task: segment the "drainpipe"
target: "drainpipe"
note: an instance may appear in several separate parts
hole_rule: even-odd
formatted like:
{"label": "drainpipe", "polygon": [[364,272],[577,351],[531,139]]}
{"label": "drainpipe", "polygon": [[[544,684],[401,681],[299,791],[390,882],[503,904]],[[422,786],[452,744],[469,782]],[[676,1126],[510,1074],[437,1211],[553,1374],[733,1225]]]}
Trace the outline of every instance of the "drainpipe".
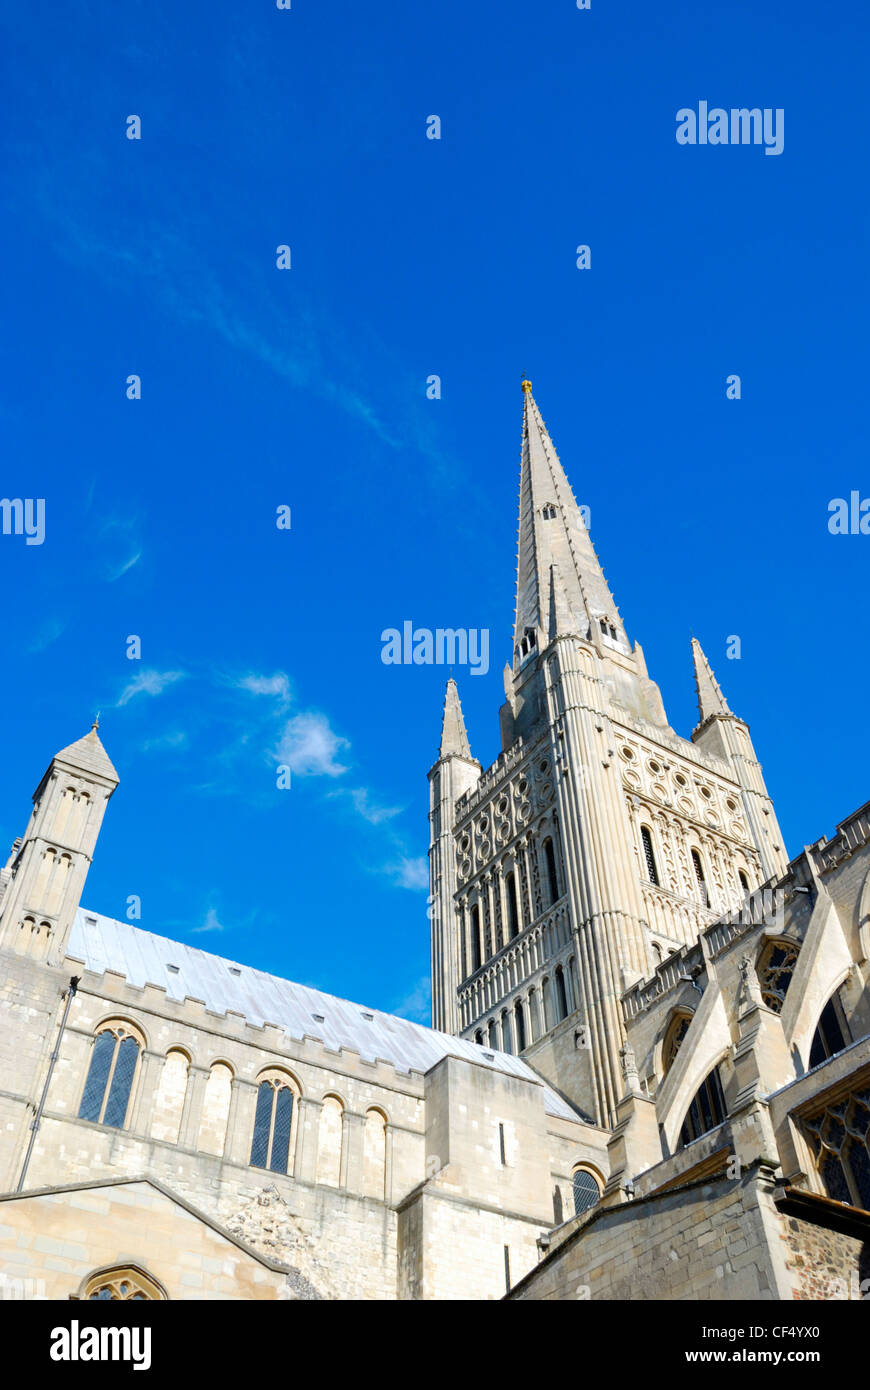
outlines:
{"label": "drainpipe", "polygon": [[60,1047],[72,1001],[76,994],[80,978],[72,976],[65,994],[66,1002],[54,1049],[51,1055],[49,1067],[36,1115],[31,1123],[31,1134],[21,1174],[16,1191],[22,1191],[44,1108],[53,1071],[59,1055]]}

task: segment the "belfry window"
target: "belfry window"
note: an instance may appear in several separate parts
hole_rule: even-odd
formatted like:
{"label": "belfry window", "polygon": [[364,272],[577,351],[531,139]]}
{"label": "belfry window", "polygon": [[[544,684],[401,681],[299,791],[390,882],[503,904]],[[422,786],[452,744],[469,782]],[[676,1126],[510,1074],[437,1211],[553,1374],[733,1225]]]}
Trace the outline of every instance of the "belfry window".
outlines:
{"label": "belfry window", "polygon": [[551,905],[556,902],[559,896],[559,891],[555,852],[552,838],[548,837],[543,845],[548,881],[550,900]]}
{"label": "belfry window", "polygon": [[709,905],[708,893],[701,856],[697,850],[693,849],[691,852],[691,858],[698,889],[699,901],[705,906]]}
{"label": "belfry window", "polygon": [[480,911],[479,907],[476,903],[471,910],[471,945],[472,971],[479,969],[481,965],[480,915]]}
{"label": "belfry window", "polygon": [[78,1114],[78,1118],[120,1129],[124,1126],[141,1043],[125,1024],[106,1024],[97,1034]]}
{"label": "belfry window", "polygon": [[289,1153],[293,1108],[293,1093],[288,1082],[279,1077],[262,1080],[258,1089],[250,1162],[250,1166],[284,1174],[288,1172]]}
{"label": "belfry window", "polygon": [[506,877],[507,901],[508,910],[509,934],[512,939],[520,932],[520,927],[516,881],[515,872],[511,868]]}
{"label": "belfry window", "polygon": [[517,1050],[518,1054],[526,1048],[526,1028],[523,1004],[521,1000],[517,1000],[514,1011],[515,1015],[515,1025]]}
{"label": "belfry window", "polygon": [[870,1211],[870,1083],[862,1086],[852,1086],[848,1092],[830,1100],[824,1108],[803,1121],[804,1132],[812,1151],[817,1168],[828,1194],[833,1199]]}
{"label": "belfry window", "polygon": [[554,974],[556,1003],[559,1015],[558,1022],[567,1017],[569,1011],[564,974],[562,967],[560,965],[556,967]]}
{"label": "belfry window", "polygon": [[647,873],[648,881],[655,886],[659,886],[659,879],[650,830],[645,826],[641,826],[641,837]]}

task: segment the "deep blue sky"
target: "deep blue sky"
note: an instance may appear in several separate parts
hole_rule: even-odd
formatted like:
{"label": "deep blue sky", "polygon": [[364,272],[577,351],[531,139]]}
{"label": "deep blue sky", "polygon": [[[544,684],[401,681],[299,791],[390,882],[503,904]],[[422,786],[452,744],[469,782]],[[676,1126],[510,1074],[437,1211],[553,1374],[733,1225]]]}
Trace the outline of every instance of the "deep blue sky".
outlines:
{"label": "deep blue sky", "polygon": [[[123,918],[128,893],[142,896],[143,926],[362,1001],[427,1018],[426,773],[436,753],[445,671],[380,663],[380,631],[401,624],[490,628],[493,666],[483,679],[457,671],[474,753],[487,765],[498,752],[497,715],[512,623],[522,373],[527,372],[579,500],[592,508],[593,536],[632,638],[640,639],[674,727],[687,736],[695,721],[689,637],[700,636],[733,708],[748,719],[792,855],[868,798],[863,728],[868,669],[866,579],[870,537],[829,535],[828,500],[870,488],[867,464],[868,187],[866,78],[870,16],[866,4],[736,0],[727,5],[598,0],[584,13],[572,1],[448,0],[438,5],[299,0],[285,13],[268,0],[69,4],[32,0],[2,18],[5,119],[2,256],[7,286],[0,399],[4,496],[46,497],[47,537],[41,548],[1,536],[4,768],[0,837],[22,834],[32,791],[54,751],[87,731],[94,711],[123,782],[109,808],[84,903]],[[676,145],[675,113],[699,102],[785,108],[785,152]],[[297,767],[291,791],[275,789],[276,750],[284,743]],[[725,377],[742,375],[743,400],[725,401]],[[575,269],[576,244],[592,245],[592,270]],[[143,400],[125,399],[127,374],[142,375]],[[278,244],[291,244],[293,270],[274,268]],[[429,373],[442,375],[443,400],[425,399]],[[441,115],[443,140],[425,139],[427,115]],[[125,638],[141,635],[143,660],[126,660]],[[280,503],[293,508],[289,534],[273,524]],[[141,116],[143,140],[125,139],[125,119]],[[742,660],[725,660],[728,635],[742,637]]]}

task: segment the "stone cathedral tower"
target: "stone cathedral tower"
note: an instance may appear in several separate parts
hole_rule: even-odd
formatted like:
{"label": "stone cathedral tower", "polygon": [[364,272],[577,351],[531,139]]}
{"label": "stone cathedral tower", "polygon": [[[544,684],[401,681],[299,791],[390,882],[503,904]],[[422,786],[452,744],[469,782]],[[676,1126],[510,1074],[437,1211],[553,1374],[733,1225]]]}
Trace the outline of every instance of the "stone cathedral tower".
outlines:
{"label": "stone cathedral tower", "polygon": [[698,642],[692,642],[700,720],[689,742],[672,729],[638,643],[630,641],[578,506],[532,394],[531,382],[525,381],[519,509],[517,582],[512,662],[505,668],[505,703],[501,710],[502,753],[486,771],[472,756],[455,683],[448,683],[439,756],[429,775],[433,1017],[435,1027],[523,1056],[599,1124],[612,1125],[624,1086],[620,1052],[624,1044],[621,994],[674,950],[696,941],[701,930],[787,866],[782,839],[746,724],[731,712]]}

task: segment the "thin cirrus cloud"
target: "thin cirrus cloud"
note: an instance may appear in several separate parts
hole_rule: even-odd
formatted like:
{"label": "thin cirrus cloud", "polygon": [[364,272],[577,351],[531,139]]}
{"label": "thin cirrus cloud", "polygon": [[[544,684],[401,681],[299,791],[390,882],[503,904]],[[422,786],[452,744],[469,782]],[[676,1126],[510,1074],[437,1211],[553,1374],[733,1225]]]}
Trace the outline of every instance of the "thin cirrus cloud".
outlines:
{"label": "thin cirrus cloud", "polygon": [[225,925],[219,920],[218,913],[214,907],[210,907],[207,912],[204,920],[200,926],[192,928],[192,934],[211,933],[218,933],[226,931]]}
{"label": "thin cirrus cloud", "polygon": [[397,1016],[428,1025],[431,1023],[431,988],[429,975],[421,977],[405,997],[396,1004],[392,1011]]}
{"label": "thin cirrus cloud", "polygon": [[105,578],[107,582],[115,582],[136,565],[141,558],[142,552],[140,550],[119,564],[111,567],[106,572]]}
{"label": "thin cirrus cloud", "polygon": [[421,856],[415,857],[402,854],[398,860],[385,866],[383,872],[387,877],[392,879],[397,886],[416,891],[428,888],[429,876],[427,860]]}
{"label": "thin cirrus cloud", "polygon": [[348,767],[337,760],[342,751],[350,747],[349,741],[335,733],[325,715],[315,711],[303,711],[287,721],[280,736],[276,752],[277,759],[298,776],[319,776],[338,777],[349,771]]}
{"label": "thin cirrus cloud", "polygon": [[[250,673],[231,682],[234,687],[256,697],[267,697],[274,701],[274,715],[283,721],[274,751],[275,758],[298,777],[341,779],[351,770],[346,759],[351,742],[334,730],[328,717],[320,711],[304,710],[285,720],[285,711],[291,700],[292,685],[285,672],[277,672],[270,675]],[[428,886],[428,870],[425,858],[416,858],[408,852],[403,837],[395,832],[390,823],[406,808],[386,803],[367,786],[338,787],[328,793],[328,799],[348,805],[366,824],[386,833],[392,848],[392,859],[378,872],[395,886],[414,891],[425,890]]]}
{"label": "thin cirrus cloud", "polygon": [[176,730],[144,740],[141,746],[143,752],[153,752],[179,750],[187,747],[189,740],[186,731]]}
{"label": "thin cirrus cloud", "polygon": [[169,686],[185,678],[186,673],[181,671],[168,671],[162,672],[152,669],[146,669],[136,675],[124,688],[114,707],[123,707],[138,695],[143,694],[154,697],[160,695]]}
{"label": "thin cirrus cloud", "polygon": [[371,825],[378,826],[393,819],[403,811],[403,807],[385,805],[379,802],[369,788],[363,787],[343,788],[330,794],[335,797],[339,797],[350,802],[356,812]]}

